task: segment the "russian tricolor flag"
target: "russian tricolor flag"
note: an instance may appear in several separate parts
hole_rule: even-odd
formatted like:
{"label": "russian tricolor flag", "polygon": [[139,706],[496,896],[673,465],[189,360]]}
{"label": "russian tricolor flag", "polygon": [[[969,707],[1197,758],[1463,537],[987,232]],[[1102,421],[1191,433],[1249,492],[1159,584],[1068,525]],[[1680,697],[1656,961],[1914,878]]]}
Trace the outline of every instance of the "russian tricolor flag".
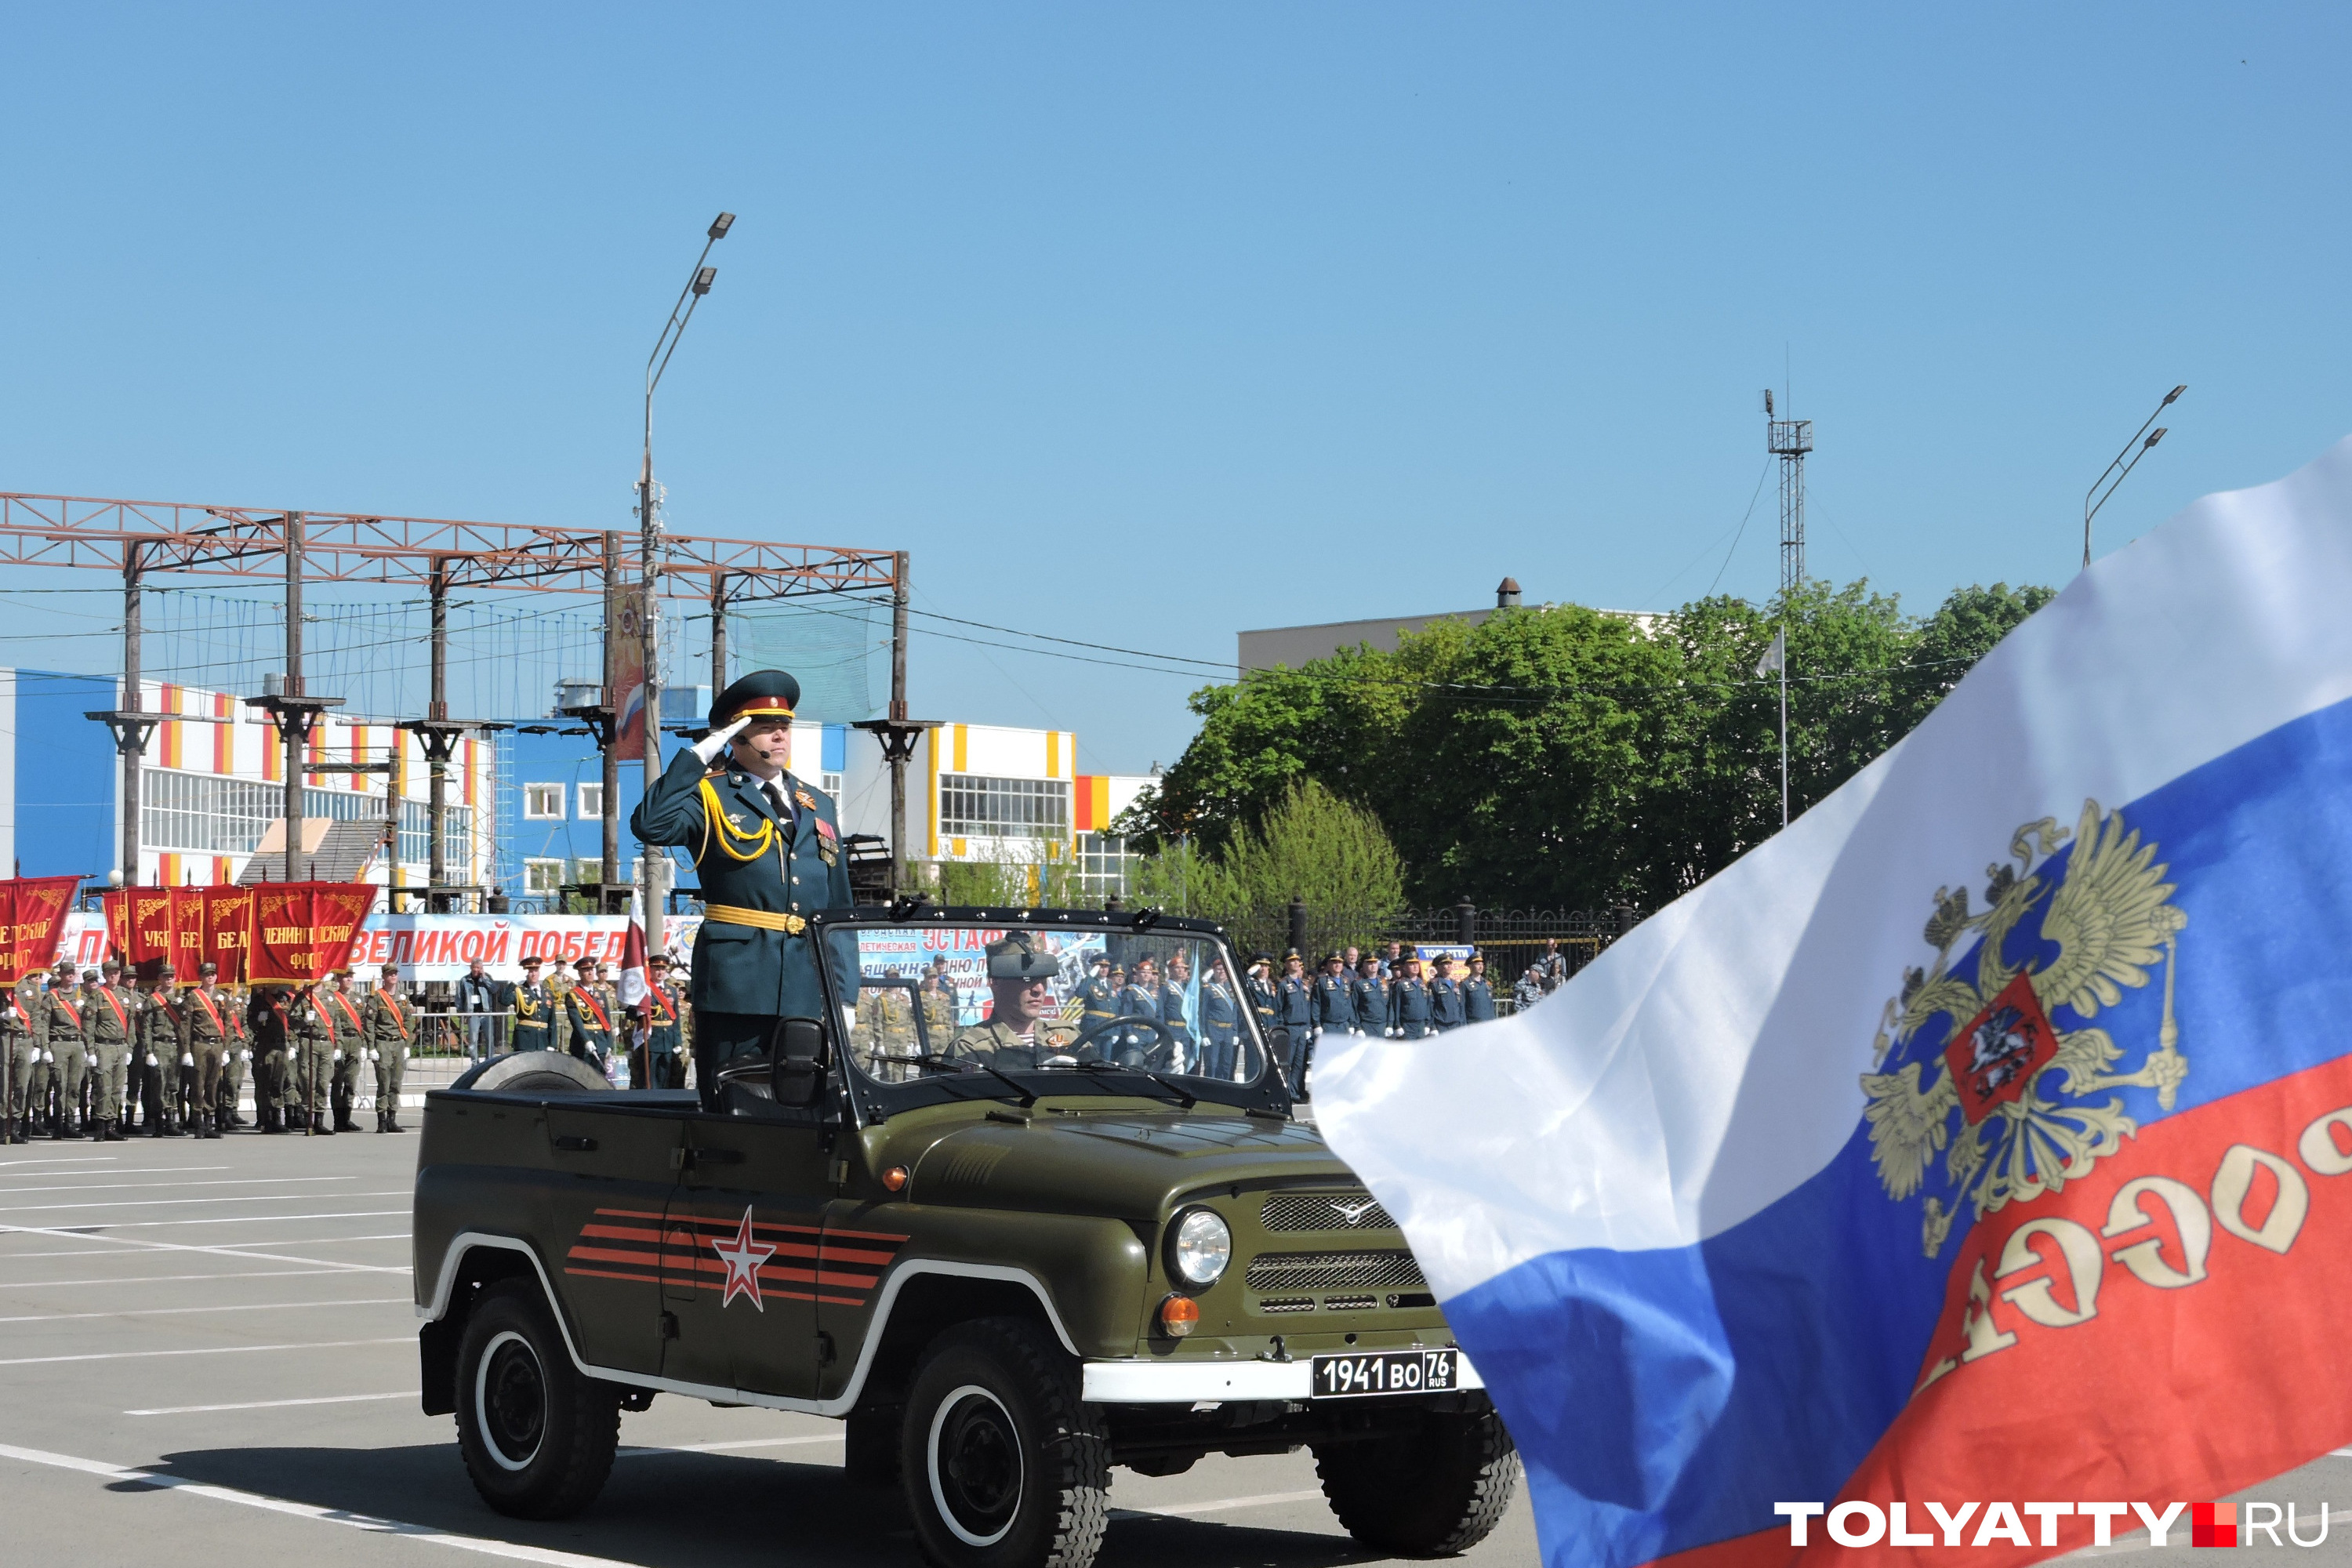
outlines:
{"label": "russian tricolor flag", "polygon": [[[1525,1453],[1547,1563],[1562,1568],[1909,1560],[1900,1546],[1793,1548],[1775,1502],[2016,1500],[2170,1500],[2226,1496],[2352,1441],[2352,440],[2280,483],[2210,498],[2086,572],[1995,650],[1915,733],[1770,841],[1647,921],[1530,1013],[1428,1042],[1349,1041],[1318,1064],[1318,1118],[1401,1224]],[[2028,1563],[2091,1540],[2077,1517],[2053,1545],[1990,1545],[1969,1561]]]}

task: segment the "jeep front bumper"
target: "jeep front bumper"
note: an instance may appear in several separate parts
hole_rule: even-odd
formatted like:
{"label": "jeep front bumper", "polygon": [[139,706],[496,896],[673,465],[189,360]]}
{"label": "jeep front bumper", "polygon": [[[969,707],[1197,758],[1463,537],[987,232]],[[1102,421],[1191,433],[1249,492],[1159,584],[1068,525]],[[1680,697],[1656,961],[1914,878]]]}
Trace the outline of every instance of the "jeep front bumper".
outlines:
{"label": "jeep front bumper", "polygon": [[[1213,1404],[1250,1401],[1309,1401],[1314,1393],[1311,1357],[1301,1355],[1290,1361],[1092,1360],[1083,1363],[1082,1396],[1087,1403],[1121,1405]],[[1457,1390],[1484,1389],[1486,1385],[1466,1353],[1458,1355]]]}

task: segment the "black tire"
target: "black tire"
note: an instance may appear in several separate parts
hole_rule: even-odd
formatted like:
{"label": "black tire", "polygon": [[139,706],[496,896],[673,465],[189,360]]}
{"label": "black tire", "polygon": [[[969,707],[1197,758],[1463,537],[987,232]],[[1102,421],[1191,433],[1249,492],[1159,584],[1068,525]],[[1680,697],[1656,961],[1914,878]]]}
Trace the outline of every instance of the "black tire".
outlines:
{"label": "black tire", "polygon": [[468,1069],[451,1084],[451,1089],[519,1094],[561,1094],[612,1091],[612,1085],[589,1063],[553,1050],[531,1049],[498,1057]]}
{"label": "black tire", "polygon": [[467,1320],[457,1356],[457,1425],[466,1468],[478,1494],[495,1510],[513,1517],[543,1520],[571,1517],[593,1501],[611,1471],[618,1442],[619,1389],[582,1376],[572,1363],[555,1323],[536,1286],[510,1281],[485,1290]]}
{"label": "black tire", "polygon": [[1079,1364],[1045,1330],[1023,1319],[997,1318],[960,1325],[932,1342],[916,1371],[902,1425],[899,1450],[903,1491],[923,1556],[939,1568],[1088,1568],[1099,1549],[1107,1522],[1110,1462],[1108,1433],[1099,1412],[1082,1403]]}
{"label": "black tire", "polygon": [[1327,1499],[1344,1529],[1366,1547],[1406,1556],[1431,1557],[1460,1553],[1484,1540],[1498,1523],[1517,1492],[1522,1467],[1512,1438],[1492,1411],[1467,1415],[1430,1415],[1416,1430],[1395,1436],[1318,1446],[1315,1450],[1318,1474]]}

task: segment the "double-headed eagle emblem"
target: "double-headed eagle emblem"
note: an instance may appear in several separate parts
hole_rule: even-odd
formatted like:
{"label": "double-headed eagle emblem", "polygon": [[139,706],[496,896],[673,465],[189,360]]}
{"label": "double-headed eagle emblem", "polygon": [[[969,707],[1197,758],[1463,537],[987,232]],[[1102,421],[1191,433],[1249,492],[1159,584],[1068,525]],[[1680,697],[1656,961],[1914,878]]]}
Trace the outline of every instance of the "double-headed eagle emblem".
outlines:
{"label": "double-headed eagle emblem", "polygon": [[[1900,1202],[1919,1190],[1939,1149],[1954,1190],[1949,1207],[1936,1194],[1926,1198],[1922,1241],[1927,1257],[1938,1254],[1961,1204],[1973,1202],[1977,1216],[2063,1188],[2138,1130],[2116,1096],[2093,1101],[2102,1090],[2148,1088],[2168,1112],[2188,1071],[2173,1016],[2173,976],[2179,934],[2187,923],[2153,844],[2086,800],[2062,878],[2052,886],[2046,863],[2071,837],[2053,817],[2020,827],[2010,844],[2011,862],[1988,866],[1987,909],[1971,913],[1968,889],[1939,889],[1923,936],[1937,952],[1930,968],[1907,970],[1899,994],[1887,1003],[1874,1043],[1874,1064],[1902,1058],[1938,1016],[1949,1018],[1951,1029],[1939,1050],[1862,1077],[1874,1163],[1888,1194]],[[2113,1072],[2126,1050],[2091,1020],[2149,981],[2160,962],[2166,986],[2158,1036],[2135,1072]],[[1974,982],[1950,972],[1954,952],[1970,935],[1978,937]],[[2038,941],[2019,929],[2039,909]],[[2061,1029],[2051,1017],[2063,1010],[2080,1026]]]}

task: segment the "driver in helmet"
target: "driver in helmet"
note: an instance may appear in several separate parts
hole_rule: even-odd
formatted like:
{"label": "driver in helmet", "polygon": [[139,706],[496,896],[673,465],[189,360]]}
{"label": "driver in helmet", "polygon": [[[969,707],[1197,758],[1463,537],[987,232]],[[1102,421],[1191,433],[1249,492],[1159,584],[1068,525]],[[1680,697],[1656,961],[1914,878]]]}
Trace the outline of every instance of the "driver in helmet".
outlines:
{"label": "driver in helmet", "polygon": [[993,1003],[988,1019],[960,1030],[948,1046],[947,1057],[1004,1068],[1034,1068],[1055,1057],[1068,1061],[1078,1029],[1062,1021],[1052,986],[1059,973],[1059,960],[1040,936],[1017,931],[986,946],[987,978]]}

